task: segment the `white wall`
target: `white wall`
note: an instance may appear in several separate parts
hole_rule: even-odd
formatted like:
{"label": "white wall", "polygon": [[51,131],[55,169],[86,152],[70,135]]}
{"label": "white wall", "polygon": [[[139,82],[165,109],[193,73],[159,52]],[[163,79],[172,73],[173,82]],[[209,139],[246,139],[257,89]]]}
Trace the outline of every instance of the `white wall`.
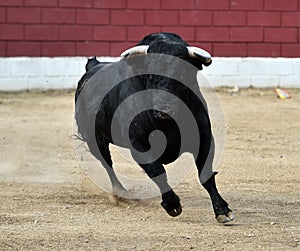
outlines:
{"label": "white wall", "polygon": [[[300,58],[216,58],[213,58],[213,64],[202,71],[203,75],[208,79],[212,86],[230,86],[247,87],[251,86],[258,87],[289,87],[300,88]],[[14,91],[36,89],[53,89],[76,88],[77,82],[85,71],[85,65],[88,58],[82,57],[32,58],[22,57],[20,58],[0,58],[0,91]],[[97,58],[101,61],[115,61],[119,58]]]}
{"label": "white wall", "polygon": [[256,87],[287,87],[300,88],[300,58],[215,58],[212,65],[207,68],[203,71],[203,75],[207,77],[212,86],[230,86],[247,87],[251,86]]}

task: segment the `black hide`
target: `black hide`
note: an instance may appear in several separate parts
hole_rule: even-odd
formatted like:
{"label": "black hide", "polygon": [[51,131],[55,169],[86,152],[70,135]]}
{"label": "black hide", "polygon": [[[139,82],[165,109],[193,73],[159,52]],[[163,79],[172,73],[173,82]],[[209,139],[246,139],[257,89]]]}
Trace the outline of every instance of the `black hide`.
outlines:
{"label": "black hide", "polygon": [[[91,150],[92,154],[97,155],[95,151],[99,151],[101,155],[99,159],[104,165],[109,175],[115,194],[120,190],[126,191],[113,172],[111,158],[108,147],[109,143],[131,149],[133,156],[148,175],[158,186],[162,194],[162,206],[172,216],[178,216],[181,212],[179,198],[168,184],[163,165],[174,161],[184,152],[189,152],[189,148],[181,149],[182,136],[178,127],[178,121],[182,123],[187,132],[191,122],[183,112],[183,105],[189,108],[197,124],[197,132],[200,136],[199,149],[199,155],[195,155],[195,161],[200,175],[204,166],[208,165],[211,169],[212,158],[209,161],[209,153],[213,155],[214,143],[211,131],[211,126],[206,104],[199,90],[196,75],[198,70],[202,70],[202,64],[200,60],[189,57],[187,43],[178,35],[170,33],[154,33],[145,37],[138,45],[149,45],[148,54],[155,53],[155,60],[149,56],[141,55],[135,55],[134,60],[130,58],[113,63],[99,62],[95,57],[88,60],[85,74],[79,81],[75,96],[76,106],[81,106],[77,102],[79,96],[93,76],[99,88],[103,88],[103,96],[98,104],[94,122],[89,120],[89,116],[84,117],[81,121],[77,120],[80,135],[89,144],[90,135],[82,130],[84,123],[94,123],[94,136],[96,140],[98,149]],[[146,152],[152,147],[149,141],[154,130],[159,130],[165,135],[167,142],[165,150],[158,159],[149,163],[142,163],[134,154],[134,150],[141,152]],[[162,75],[148,74],[138,74],[145,69],[151,73],[151,67],[155,68],[160,56],[164,60],[163,55],[170,55],[189,63],[194,66],[190,72],[181,72],[181,66],[169,59],[162,65],[164,73],[176,73],[183,82]],[[221,198],[216,189],[212,169],[210,171],[210,178],[204,185],[211,197],[216,216],[221,215],[227,215],[231,210],[227,207],[227,203]],[[129,103],[126,111],[116,115],[116,111],[122,103],[134,94],[145,95],[135,102]],[[79,118],[78,113],[90,109],[86,107],[77,107],[76,118]],[[114,129],[114,137],[112,137],[111,128],[113,116],[116,122]],[[183,102],[181,103],[169,98],[168,93],[173,95]],[[152,108],[138,113],[138,108],[143,106]],[[192,140],[195,135],[191,134],[185,135],[187,141]],[[125,123],[132,115],[133,119],[129,126]],[[129,135],[130,143],[125,139]],[[140,60],[138,65],[135,60]],[[111,85],[117,80],[117,84]],[[126,78],[127,74],[132,77]]]}

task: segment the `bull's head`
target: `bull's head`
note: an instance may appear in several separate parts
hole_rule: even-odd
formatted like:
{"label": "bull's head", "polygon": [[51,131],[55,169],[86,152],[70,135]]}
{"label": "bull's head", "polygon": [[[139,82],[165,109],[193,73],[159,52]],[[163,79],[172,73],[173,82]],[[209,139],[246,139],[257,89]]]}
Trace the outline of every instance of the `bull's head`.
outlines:
{"label": "bull's head", "polygon": [[155,33],[145,37],[137,46],[128,49],[121,54],[121,57],[129,57],[135,55],[145,55],[148,53],[158,53],[167,54],[179,57],[187,58],[188,57],[198,60],[201,63],[206,66],[210,65],[212,61],[210,53],[201,48],[190,46],[184,41],[178,35],[170,33]]}
{"label": "bull's head", "polygon": [[[211,63],[212,62],[211,55],[206,51],[205,50],[198,47],[188,46],[186,46],[187,51],[190,58],[198,59],[200,62],[206,66],[209,66]],[[129,57],[135,55],[147,55],[148,51],[150,47],[149,45],[139,45],[128,49],[121,54],[121,57],[125,57],[123,58]]]}
{"label": "bull's head", "polygon": [[[198,69],[201,70],[203,65],[208,66],[212,63],[212,59],[210,53],[201,48],[190,46],[177,35],[170,33],[154,33],[144,38],[138,45],[128,49],[121,54],[121,58],[129,59],[139,55],[147,56],[145,55],[153,53],[157,54],[156,60],[160,59],[159,55],[162,55],[162,60],[164,60],[164,64],[161,64],[161,71],[165,73],[167,72],[182,71],[182,68],[178,65],[178,61],[166,59],[163,55],[170,55],[186,61],[190,63]],[[166,77],[162,73],[162,76],[150,75],[143,79],[143,82],[147,82],[147,89],[154,89],[153,94],[151,98],[153,103],[154,116],[159,119],[167,119],[173,117],[179,112],[180,108],[175,100],[170,98],[170,96],[165,96],[166,92],[160,92],[156,90],[164,90],[182,99],[182,92],[186,91],[187,88],[179,88],[180,84],[172,79]],[[196,76],[196,72],[191,72],[194,83],[197,83]],[[147,61],[147,68],[151,68],[151,64],[157,64],[157,60],[156,62]]]}

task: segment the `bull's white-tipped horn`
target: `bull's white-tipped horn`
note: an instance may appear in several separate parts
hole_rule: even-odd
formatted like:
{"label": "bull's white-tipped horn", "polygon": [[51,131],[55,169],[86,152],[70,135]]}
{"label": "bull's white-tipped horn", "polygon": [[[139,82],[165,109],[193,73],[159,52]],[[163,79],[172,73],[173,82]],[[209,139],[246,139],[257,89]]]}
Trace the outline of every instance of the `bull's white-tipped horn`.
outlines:
{"label": "bull's white-tipped horn", "polygon": [[128,49],[121,54],[121,58],[122,57],[124,58],[132,55],[136,55],[140,54],[145,55],[147,54],[147,51],[149,47],[148,45],[139,45],[141,46],[136,46]]}
{"label": "bull's white-tipped horn", "polygon": [[210,53],[206,51],[203,49],[197,47],[187,46],[188,52],[190,57],[196,58],[200,58],[199,59],[204,61],[206,63],[210,63],[211,61],[211,57]]}

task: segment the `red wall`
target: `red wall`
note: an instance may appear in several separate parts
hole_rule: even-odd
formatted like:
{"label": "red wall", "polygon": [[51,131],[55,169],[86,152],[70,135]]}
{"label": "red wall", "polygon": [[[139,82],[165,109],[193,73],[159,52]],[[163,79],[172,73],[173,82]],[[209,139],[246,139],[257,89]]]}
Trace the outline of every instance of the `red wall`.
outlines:
{"label": "red wall", "polygon": [[133,45],[145,35],[152,32],[163,31],[176,32],[191,44],[200,46],[208,50],[215,56],[243,56],[300,57],[300,0],[144,0],[0,0],[0,56],[88,56],[92,55],[105,56],[116,56],[128,47]]}

